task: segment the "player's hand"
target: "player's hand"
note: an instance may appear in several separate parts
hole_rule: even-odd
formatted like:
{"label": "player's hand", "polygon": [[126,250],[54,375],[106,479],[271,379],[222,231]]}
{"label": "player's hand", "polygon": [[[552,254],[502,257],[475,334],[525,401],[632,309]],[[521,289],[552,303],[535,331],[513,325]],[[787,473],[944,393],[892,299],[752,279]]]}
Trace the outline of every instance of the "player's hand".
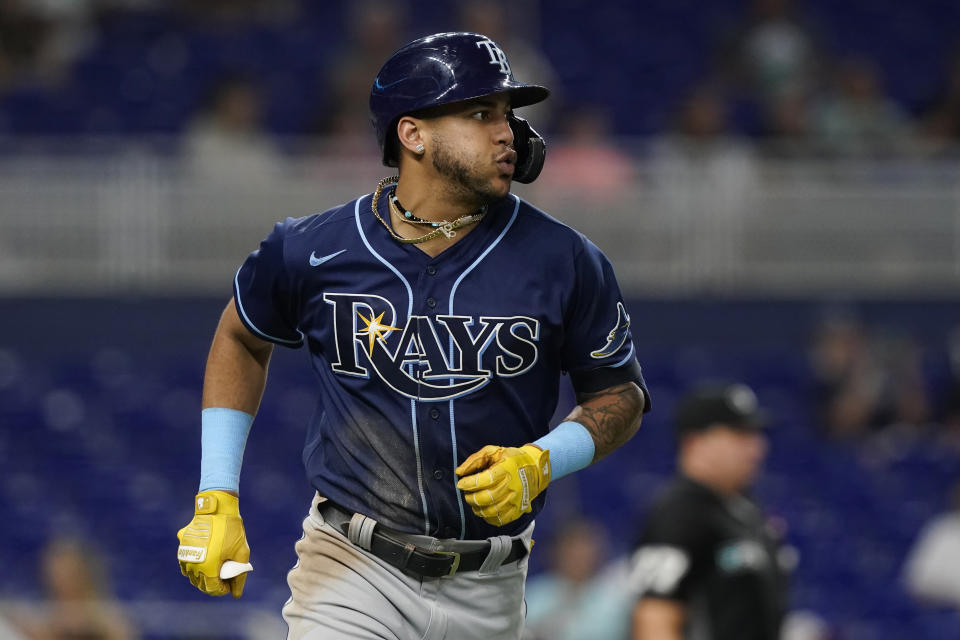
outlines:
{"label": "player's hand", "polygon": [[550,480],[549,450],[543,450],[531,443],[518,448],[488,445],[468,457],[455,471],[461,478],[457,484],[474,513],[493,525],[500,526],[516,520],[524,513],[531,512],[531,501],[546,488]]}
{"label": "player's hand", "polygon": [[[195,515],[191,522],[177,533],[179,541],[178,559],[182,573],[200,590],[210,595],[221,596],[231,592],[235,599],[241,596],[248,571],[253,568],[249,564],[239,568],[235,563],[223,568],[224,562],[248,563],[250,552],[239,511],[238,498],[225,492],[213,490],[199,493],[195,500]],[[243,570],[237,575],[237,569]]]}

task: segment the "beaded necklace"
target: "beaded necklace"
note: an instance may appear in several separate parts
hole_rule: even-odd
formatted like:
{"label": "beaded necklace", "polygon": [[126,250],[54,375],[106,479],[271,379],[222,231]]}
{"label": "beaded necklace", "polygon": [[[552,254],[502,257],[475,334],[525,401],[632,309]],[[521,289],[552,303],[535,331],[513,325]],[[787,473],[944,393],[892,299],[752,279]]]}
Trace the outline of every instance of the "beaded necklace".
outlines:
{"label": "beaded necklace", "polygon": [[390,204],[396,211],[403,221],[413,224],[430,225],[434,230],[422,236],[415,238],[405,238],[396,233],[390,224],[381,217],[378,211],[377,203],[385,186],[398,183],[399,176],[393,176],[382,179],[378,184],[371,203],[371,208],[374,215],[388,231],[393,238],[399,242],[409,244],[419,244],[439,237],[442,235],[451,238],[455,237],[457,229],[481,220],[487,214],[487,206],[482,207],[477,213],[464,215],[453,221],[432,222],[418,217],[411,212],[404,209],[395,196],[395,190],[388,196]]}

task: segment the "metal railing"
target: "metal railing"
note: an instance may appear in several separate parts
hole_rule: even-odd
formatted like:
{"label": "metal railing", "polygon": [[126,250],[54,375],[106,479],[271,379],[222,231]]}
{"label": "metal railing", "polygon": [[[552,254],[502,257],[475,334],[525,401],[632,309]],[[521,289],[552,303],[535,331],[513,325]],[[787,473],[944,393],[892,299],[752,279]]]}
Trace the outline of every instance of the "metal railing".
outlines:
{"label": "metal railing", "polygon": [[[612,258],[624,289],[633,295],[756,294],[948,294],[960,292],[960,162],[952,160],[760,160],[750,148],[737,146],[690,150],[678,145],[666,153],[649,146],[632,148],[626,173],[611,181],[609,166],[571,163],[548,164],[541,179],[529,186],[517,185],[515,192],[586,234]],[[377,157],[350,158],[313,144],[318,151],[277,157],[278,171],[269,176],[228,171],[204,172],[178,155],[144,145],[132,150],[119,145],[92,153],[17,153],[0,157],[0,294],[226,293],[236,267],[280,219],[317,212],[372,191],[377,179],[391,170],[378,166]]]}

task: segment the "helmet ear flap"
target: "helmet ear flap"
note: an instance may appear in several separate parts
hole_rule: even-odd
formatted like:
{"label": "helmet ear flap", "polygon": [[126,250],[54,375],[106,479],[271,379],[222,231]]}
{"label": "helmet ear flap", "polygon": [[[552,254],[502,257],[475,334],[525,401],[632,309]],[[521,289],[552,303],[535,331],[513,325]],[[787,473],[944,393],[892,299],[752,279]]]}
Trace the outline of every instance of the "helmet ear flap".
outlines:
{"label": "helmet ear flap", "polygon": [[517,159],[513,177],[514,181],[525,184],[533,182],[539,175],[544,165],[546,149],[545,139],[525,120],[511,113],[507,119],[514,136],[514,148],[517,154]]}
{"label": "helmet ear flap", "polygon": [[400,144],[397,132],[397,127],[398,117],[393,120],[387,129],[383,143],[382,156],[383,165],[389,167],[399,167]]}

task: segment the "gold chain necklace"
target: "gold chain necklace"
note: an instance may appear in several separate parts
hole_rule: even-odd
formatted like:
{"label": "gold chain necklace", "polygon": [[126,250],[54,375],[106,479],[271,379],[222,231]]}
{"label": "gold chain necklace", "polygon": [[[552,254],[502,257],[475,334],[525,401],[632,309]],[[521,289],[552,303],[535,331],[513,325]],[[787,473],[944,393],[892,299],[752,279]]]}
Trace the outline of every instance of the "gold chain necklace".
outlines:
{"label": "gold chain necklace", "polygon": [[394,231],[391,225],[379,215],[377,203],[384,187],[390,184],[396,184],[400,176],[393,176],[382,179],[376,187],[371,204],[371,208],[374,215],[388,231],[391,236],[398,242],[409,244],[419,244],[437,238],[442,235],[451,238],[455,237],[457,229],[481,220],[487,214],[487,206],[482,207],[479,212],[462,216],[451,222],[446,220],[436,223],[420,219],[412,220],[402,216],[403,220],[413,223],[430,224],[437,227],[435,230],[416,238],[406,238],[401,236]]}

